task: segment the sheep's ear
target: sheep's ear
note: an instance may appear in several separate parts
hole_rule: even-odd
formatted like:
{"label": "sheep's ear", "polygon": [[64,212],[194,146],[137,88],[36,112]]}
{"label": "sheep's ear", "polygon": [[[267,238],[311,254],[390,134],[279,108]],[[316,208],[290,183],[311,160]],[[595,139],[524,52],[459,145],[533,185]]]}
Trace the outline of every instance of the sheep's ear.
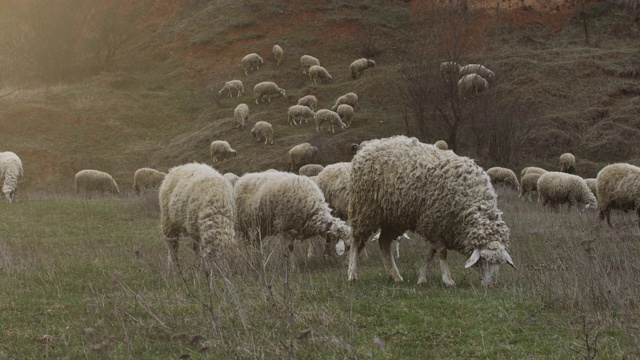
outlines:
{"label": "sheep's ear", "polygon": [[465,268],[468,268],[474,265],[480,258],[480,249],[476,248],[473,252],[470,257],[466,262],[465,264]]}
{"label": "sheep's ear", "polygon": [[507,263],[513,267],[513,268],[517,270],[517,268],[514,263],[511,257],[506,250],[503,250],[503,255]]}

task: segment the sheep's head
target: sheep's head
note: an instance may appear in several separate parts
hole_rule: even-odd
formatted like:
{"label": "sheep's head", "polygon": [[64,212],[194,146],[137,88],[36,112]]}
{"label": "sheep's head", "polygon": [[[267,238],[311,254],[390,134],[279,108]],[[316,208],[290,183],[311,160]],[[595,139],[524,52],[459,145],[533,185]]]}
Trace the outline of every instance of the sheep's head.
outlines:
{"label": "sheep's head", "polygon": [[286,96],[286,91],[284,89],[280,89],[279,92],[283,97]]}
{"label": "sheep's head", "polygon": [[466,262],[465,268],[473,267],[481,273],[482,277],[482,285],[489,287],[493,287],[497,281],[497,277],[500,265],[506,262],[510,265],[516,268],[503,243],[498,241],[492,241],[482,248],[476,248]]}
{"label": "sheep's head", "polygon": [[5,190],[5,195],[7,203],[11,204],[14,200],[16,191],[13,189],[9,189],[11,190]]}
{"label": "sheep's head", "polygon": [[334,218],[334,221],[330,222],[327,229],[326,236],[327,242],[335,244],[335,248],[337,255],[341,256],[350,249],[351,240],[351,228],[343,221],[337,218]]}
{"label": "sheep's head", "polygon": [[368,67],[375,67],[375,61],[373,60],[367,60],[367,63]]}

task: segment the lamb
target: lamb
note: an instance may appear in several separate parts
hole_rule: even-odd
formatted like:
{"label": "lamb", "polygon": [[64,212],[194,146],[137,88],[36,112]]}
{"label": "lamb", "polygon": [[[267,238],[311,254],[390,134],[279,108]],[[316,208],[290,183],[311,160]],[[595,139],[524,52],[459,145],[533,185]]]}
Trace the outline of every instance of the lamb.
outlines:
{"label": "lamb", "polygon": [[317,164],[308,164],[301,167],[300,168],[298,172],[299,174],[300,175],[309,177],[316,176],[324,169],[324,166]]}
{"label": "lamb", "polygon": [[150,168],[141,168],[135,171],[133,181],[133,187],[136,194],[140,194],[141,191],[145,189],[156,189],[160,186],[166,175],[166,173]]}
{"label": "lamb", "polygon": [[235,91],[237,93],[237,97],[241,96],[239,95],[244,95],[244,89],[243,84],[241,80],[233,80],[226,82],[223,87],[219,92],[219,95],[222,96],[225,91],[228,93],[228,97],[232,97],[232,91]]}
{"label": "lamb", "polygon": [[254,98],[257,105],[259,100],[264,101],[265,95],[270,103],[272,96],[282,95],[282,97],[286,96],[286,92],[284,89],[280,88],[273,82],[260,82],[254,86]]}
{"label": "lamb", "polygon": [[239,178],[239,176],[233,173],[229,172],[223,175],[224,178],[228,180],[231,184],[233,187]]}
{"label": "lamb", "polygon": [[472,74],[476,74],[486,79],[490,79],[495,76],[494,72],[479,64],[469,64],[460,68],[459,75],[461,78],[467,75]]}
{"label": "lamb", "polygon": [[22,178],[23,174],[23,166],[21,160],[16,153],[9,152],[0,152],[0,181],[2,181],[2,192],[4,193],[6,201],[10,204],[14,202],[18,184]]}
{"label": "lamb", "polygon": [[243,128],[245,127],[248,120],[249,114],[249,108],[247,104],[243,103],[237,105],[234,111],[234,120],[237,124],[236,128]]}
{"label": "lamb", "polygon": [[490,178],[492,184],[495,188],[497,184],[503,184],[511,188],[516,191],[519,191],[519,185],[517,177],[514,172],[510,169],[502,167],[493,167],[487,170],[487,174]]}
{"label": "lamb", "polygon": [[527,174],[533,174],[533,173],[542,175],[543,174],[547,172],[545,169],[538,167],[526,167],[522,169],[521,174],[521,178]]}
{"label": "lamb", "polygon": [[96,192],[98,191],[104,194],[106,192],[119,193],[119,188],[112,176],[105,172],[94,170],[82,170],[75,174],[75,189],[76,193],[83,193]]}
{"label": "lamb", "polygon": [[575,157],[573,154],[569,153],[563,153],[559,158],[560,168],[560,172],[563,172],[571,174],[575,174],[575,168],[576,162]]}
{"label": "lamb", "polygon": [[230,157],[235,157],[237,154],[236,150],[232,149],[230,145],[227,141],[217,140],[210,143],[210,154],[213,162],[217,162],[219,160],[224,160]]}
{"label": "lamb", "polygon": [[357,280],[357,257],[364,247],[367,240],[377,229],[381,228],[379,243],[386,271],[395,282],[402,280],[390,251],[391,241],[408,229],[430,240],[431,250],[428,257],[420,269],[418,283],[426,282],[427,265],[437,251],[439,255],[443,281],[448,285],[454,285],[446,263],[447,250],[455,250],[469,256],[465,268],[475,265],[480,269],[483,285],[491,287],[495,282],[500,265],[506,262],[515,267],[508,251],[510,230],[501,217],[502,213],[497,206],[497,196],[486,173],[471,159],[458,156],[452,152],[439,150],[433,145],[420,143],[417,139],[403,136],[395,136],[390,138],[373,140],[363,143],[352,161],[351,186],[349,200],[349,219],[352,229],[348,276],[349,281]]}
{"label": "lamb", "polygon": [[352,120],[354,116],[354,108],[347,104],[340,104],[337,108],[337,113],[345,124],[347,128],[351,126]]}
{"label": "lamb", "polygon": [[599,218],[602,220],[606,218],[607,223],[611,228],[610,213],[612,209],[627,211],[631,210],[636,212],[638,217],[640,227],[640,167],[624,163],[616,163],[605,166],[597,175],[597,195],[599,203]]}
{"label": "lamb", "polygon": [[568,203],[568,209],[579,204],[584,204],[586,209],[597,207],[597,200],[584,181],[580,176],[559,172],[546,172],[539,177],[537,184],[538,198],[543,206],[549,206],[557,210],[563,203]]}
{"label": "lamb", "polygon": [[303,55],[300,59],[301,71],[305,74],[307,74],[307,71],[311,66],[316,65],[320,65],[320,63],[318,59],[312,56],[308,55]]}
{"label": "lamb", "polygon": [[358,96],[354,93],[348,93],[346,94],[341,96],[337,99],[335,104],[331,109],[332,111],[336,111],[339,105],[344,104],[350,105],[354,110],[354,111],[357,110],[358,98]]}
{"label": "lamb", "polygon": [[325,68],[319,65],[314,65],[310,67],[308,71],[309,77],[313,84],[317,84],[322,80],[332,80],[332,77]]}
{"label": "lamb", "polygon": [[596,199],[598,198],[597,195],[597,179],[595,178],[588,178],[583,180],[585,180],[585,182],[590,190],[596,197]]}
{"label": "lamb", "polygon": [[305,143],[299,144],[291,148],[288,153],[289,155],[289,167],[290,171],[298,170],[302,166],[311,163],[315,162],[318,154],[318,148],[307,142]]}
{"label": "lamb", "polygon": [[301,125],[303,118],[305,121],[305,123],[308,123],[308,118],[312,118],[315,116],[315,112],[307,106],[301,105],[294,105],[289,107],[288,114],[288,125],[298,125],[298,121]]}
{"label": "lamb", "polygon": [[235,204],[233,196],[233,188],[230,182],[214,169],[207,165],[196,163],[191,163],[171,168],[160,187],[159,194],[161,229],[168,246],[168,266],[179,265],[178,256],[179,240],[180,235],[190,237],[193,242],[193,247],[201,261],[202,268],[209,277],[211,270],[210,261],[213,257],[218,256],[227,246],[235,244],[235,230],[234,226],[235,212]]}
{"label": "lamb", "polygon": [[461,69],[461,65],[453,61],[448,61],[440,64],[440,71],[443,78],[447,81],[449,81],[449,79],[458,79],[460,70]]}
{"label": "lamb", "polygon": [[356,79],[363,74],[364,70],[375,67],[375,61],[369,59],[363,58],[353,61],[350,65],[351,75],[353,79]]}
{"label": "lamb", "polygon": [[253,67],[255,66],[256,70],[259,70],[259,64],[264,63],[263,59],[256,53],[252,53],[243,57],[242,62],[242,67],[246,76],[248,76],[248,72],[253,71]]}
{"label": "lamb", "polygon": [[252,134],[256,142],[260,142],[263,138],[265,141],[264,146],[269,142],[273,146],[273,126],[269,123],[265,121],[258,121],[254,126],[251,131]]}
{"label": "lamb", "polygon": [[322,109],[315,113],[314,117],[316,126],[316,131],[319,132],[320,127],[324,122],[328,122],[330,125],[330,130],[335,134],[335,125],[339,126],[341,129],[345,129],[346,125],[342,121],[337,113],[333,111],[326,109]]}
{"label": "lamb", "polygon": [[273,56],[277,63],[277,65],[279,65],[283,59],[284,50],[278,45],[277,44],[273,46],[272,51]]}
{"label": "lamb", "polygon": [[439,140],[434,143],[434,145],[435,147],[441,150],[448,150],[448,143],[444,140]]}
{"label": "lamb", "polygon": [[528,173],[521,177],[520,185],[519,198],[527,194],[529,201],[532,201],[531,196],[532,192],[537,190],[537,182],[541,174],[533,172],[534,173]]}
{"label": "lamb", "polygon": [[458,94],[462,99],[468,96],[477,94],[484,91],[488,89],[489,85],[487,81],[479,75],[475,74],[469,74],[464,76],[459,80],[457,85],[458,89]]}
{"label": "lamb", "polygon": [[297,105],[301,105],[309,107],[311,110],[315,112],[317,107],[317,102],[318,104],[317,98],[313,95],[307,95],[299,99]]}

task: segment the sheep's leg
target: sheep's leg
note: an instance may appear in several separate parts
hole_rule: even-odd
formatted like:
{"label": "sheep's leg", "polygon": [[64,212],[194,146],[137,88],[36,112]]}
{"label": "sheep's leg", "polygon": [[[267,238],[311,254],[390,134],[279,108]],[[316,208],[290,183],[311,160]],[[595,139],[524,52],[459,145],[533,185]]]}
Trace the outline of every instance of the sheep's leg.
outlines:
{"label": "sheep's leg", "polygon": [[383,259],[383,263],[386,271],[390,278],[396,282],[401,282],[404,280],[400,275],[391,252],[391,243],[396,237],[400,235],[395,231],[391,230],[387,228],[383,228],[381,231],[380,236],[378,241],[380,249],[382,253]]}
{"label": "sheep's leg", "polygon": [[396,258],[399,259],[400,255],[400,241],[401,240],[397,239],[393,242],[395,243],[396,253]]}
{"label": "sheep's leg", "polygon": [[437,249],[432,245],[431,244],[429,251],[425,260],[419,270],[418,275],[418,284],[422,284],[426,283],[426,275],[428,268],[429,264],[434,257]]}
{"label": "sheep's leg", "polygon": [[442,281],[448,286],[455,286],[455,283],[452,278],[446,261],[447,259],[447,248],[443,247],[439,249],[438,254],[442,276]]}
{"label": "sheep's leg", "polygon": [[363,246],[358,246],[359,242],[357,242],[353,238],[353,242],[349,252],[349,256],[348,277],[348,281],[357,281],[357,264],[358,256]]}
{"label": "sheep's leg", "polygon": [[166,240],[168,247],[168,266],[170,269],[174,266],[179,266],[178,258],[177,255],[179,247],[179,236],[176,232],[172,232],[166,236]]}

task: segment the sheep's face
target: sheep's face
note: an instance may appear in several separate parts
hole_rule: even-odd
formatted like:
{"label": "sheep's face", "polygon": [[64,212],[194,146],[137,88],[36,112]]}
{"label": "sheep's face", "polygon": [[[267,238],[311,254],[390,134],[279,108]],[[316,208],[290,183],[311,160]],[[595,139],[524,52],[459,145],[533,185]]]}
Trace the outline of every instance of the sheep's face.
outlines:
{"label": "sheep's face", "polygon": [[497,241],[489,242],[486,247],[480,249],[476,248],[465,264],[465,268],[473,267],[482,275],[482,284],[487,287],[493,287],[497,281],[498,272],[501,265],[506,262],[507,263],[515,268],[513,261],[502,243]]}
{"label": "sheep's face", "polygon": [[6,201],[10,204],[13,203],[15,196],[15,190],[11,190],[7,192],[5,192]]}
{"label": "sheep's face", "polygon": [[337,219],[333,222],[330,225],[326,235],[328,242],[332,244],[336,243],[335,247],[336,253],[340,256],[344,254],[349,251],[350,247],[351,229],[341,220]]}
{"label": "sheep's face", "polygon": [[286,95],[286,91],[284,89],[280,89],[280,93],[284,98]]}

